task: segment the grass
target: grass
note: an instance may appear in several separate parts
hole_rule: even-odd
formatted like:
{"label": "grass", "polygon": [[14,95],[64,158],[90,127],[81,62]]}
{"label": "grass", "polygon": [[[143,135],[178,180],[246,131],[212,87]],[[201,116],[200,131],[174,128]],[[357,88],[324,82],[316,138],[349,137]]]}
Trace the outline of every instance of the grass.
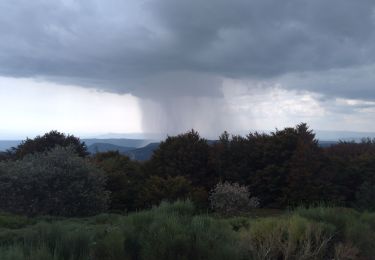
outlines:
{"label": "grass", "polygon": [[371,259],[375,253],[375,213],[361,213],[351,209],[330,207],[298,208],[291,212],[276,212],[272,210],[259,210],[245,216],[226,218],[197,213],[192,202],[179,202],[172,204],[165,203],[151,210],[134,213],[125,216],[113,214],[104,214],[89,218],[71,218],[67,219],[47,217],[33,219],[5,214],[0,214],[0,259],[8,260],[41,260],[46,259],[63,260],[103,259],[107,260],[138,259],[252,259]]}

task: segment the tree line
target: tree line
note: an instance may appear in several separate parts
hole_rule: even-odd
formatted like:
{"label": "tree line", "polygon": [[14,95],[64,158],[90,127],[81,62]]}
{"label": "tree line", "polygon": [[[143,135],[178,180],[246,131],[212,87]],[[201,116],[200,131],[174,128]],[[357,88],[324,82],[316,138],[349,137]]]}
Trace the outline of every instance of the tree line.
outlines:
{"label": "tree line", "polygon": [[107,210],[117,212],[132,211],[151,207],[165,200],[170,201],[189,198],[201,209],[207,209],[210,193],[217,184],[226,182],[248,187],[251,195],[259,199],[259,206],[270,208],[281,208],[322,203],[326,203],[369,210],[375,210],[375,140],[365,139],[360,142],[341,142],[326,148],[320,147],[314,133],[304,122],[296,126],[274,131],[269,134],[255,132],[244,136],[234,135],[224,132],[217,141],[211,142],[203,138],[194,130],[175,136],[168,136],[154,152],[150,160],[143,162],[134,161],[116,151],[89,155],[85,144],[75,137],[54,131],[41,136],[23,141],[20,145],[2,155],[0,165],[0,209],[35,214],[74,215],[88,215]]}

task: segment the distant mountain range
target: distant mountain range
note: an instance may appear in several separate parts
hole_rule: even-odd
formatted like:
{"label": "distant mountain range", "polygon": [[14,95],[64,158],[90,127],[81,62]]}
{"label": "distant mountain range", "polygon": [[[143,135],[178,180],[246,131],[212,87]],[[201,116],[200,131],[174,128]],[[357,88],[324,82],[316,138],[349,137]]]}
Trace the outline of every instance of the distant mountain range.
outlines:
{"label": "distant mountain range", "polygon": [[151,143],[143,147],[138,148],[134,147],[127,147],[116,145],[105,143],[95,143],[88,146],[88,151],[92,154],[99,152],[117,151],[122,154],[125,155],[134,160],[143,161],[150,159],[153,153],[153,151],[159,147],[159,143]]}
{"label": "distant mountain range", "polygon": [[130,157],[131,159],[141,161],[147,160],[151,157],[154,150],[159,146],[159,142],[152,142],[151,140],[143,139],[130,139],[120,138],[118,139],[114,138],[109,139],[82,139],[86,144],[90,153],[93,154],[100,152],[117,151],[122,154]]}
{"label": "distant mountain range", "polygon": [[[92,154],[99,152],[118,151],[122,154],[126,155],[135,160],[143,161],[149,159],[152,155],[153,151],[159,146],[159,143],[153,142],[152,140],[144,139],[136,139],[116,138],[104,139],[94,138],[89,139],[81,139],[88,146],[88,151]],[[5,151],[20,144],[22,140],[0,140],[0,152]]]}
{"label": "distant mountain range", "polygon": [[359,141],[363,138],[367,138],[367,137],[371,138],[375,138],[375,132],[364,132],[344,131],[332,131],[318,130],[316,131],[315,131],[317,138],[321,141],[336,141],[340,140],[347,141]]}
{"label": "distant mountain range", "polygon": [[5,151],[11,148],[11,147],[15,147],[19,145],[22,142],[19,140],[0,140],[0,151]]}
{"label": "distant mountain range", "polygon": [[133,147],[128,147],[116,145],[108,143],[95,143],[88,146],[88,151],[92,154],[94,154],[100,152],[117,151],[123,154],[129,151],[134,150],[139,148]]}
{"label": "distant mountain range", "polygon": [[105,144],[111,144],[117,146],[133,148],[138,148],[143,147],[152,142],[152,140],[144,139],[138,139],[118,138],[92,138],[90,139],[81,139],[88,147],[94,144],[100,144],[98,143]]}

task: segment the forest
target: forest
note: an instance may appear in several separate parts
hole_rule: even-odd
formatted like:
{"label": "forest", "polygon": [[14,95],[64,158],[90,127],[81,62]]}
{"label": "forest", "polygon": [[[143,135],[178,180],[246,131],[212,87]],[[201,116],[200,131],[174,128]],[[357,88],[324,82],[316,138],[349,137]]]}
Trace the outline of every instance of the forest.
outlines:
{"label": "forest", "polygon": [[320,147],[313,131],[305,123],[268,133],[253,132],[245,136],[231,135],[225,131],[216,141],[209,141],[203,138],[194,130],[175,136],[168,136],[154,152],[150,160],[144,162],[134,161],[116,151],[93,154],[88,153],[86,145],[77,137],[53,131],[26,141],[2,154],[0,160],[0,212],[0,259],[252,259],[371,259],[375,252],[375,202],[375,140],[367,138],[359,142],[341,142],[327,147]]}

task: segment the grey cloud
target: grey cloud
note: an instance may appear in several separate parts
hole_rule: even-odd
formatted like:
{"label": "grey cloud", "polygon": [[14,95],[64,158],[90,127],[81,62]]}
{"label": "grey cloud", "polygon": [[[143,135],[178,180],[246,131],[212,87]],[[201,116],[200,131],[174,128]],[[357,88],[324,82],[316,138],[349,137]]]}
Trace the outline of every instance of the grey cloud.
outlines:
{"label": "grey cloud", "polygon": [[283,75],[277,79],[285,88],[298,89],[313,91],[320,93],[324,93],[325,96],[329,98],[340,96],[353,99],[374,100],[375,98],[375,65],[367,65],[361,66],[347,68],[333,69],[316,72],[292,73]]}
{"label": "grey cloud", "polygon": [[[55,0],[15,0],[0,2],[0,75],[20,77],[41,77],[56,81],[65,82],[120,92],[130,92],[142,98],[155,98],[161,100],[166,96],[218,96],[222,85],[222,78],[251,79],[259,80],[280,79],[287,83],[285,87],[308,90],[331,95],[364,98],[375,98],[375,93],[372,89],[375,83],[372,67],[375,62],[375,21],[374,2],[369,0],[356,1],[344,0],[288,0],[284,1],[274,0],[194,0],[186,1],[164,0],[127,1],[113,0],[104,1],[96,0]],[[356,71],[362,76],[329,83],[324,80],[347,75],[345,70]],[[321,76],[328,71],[334,71],[335,76]]]}

